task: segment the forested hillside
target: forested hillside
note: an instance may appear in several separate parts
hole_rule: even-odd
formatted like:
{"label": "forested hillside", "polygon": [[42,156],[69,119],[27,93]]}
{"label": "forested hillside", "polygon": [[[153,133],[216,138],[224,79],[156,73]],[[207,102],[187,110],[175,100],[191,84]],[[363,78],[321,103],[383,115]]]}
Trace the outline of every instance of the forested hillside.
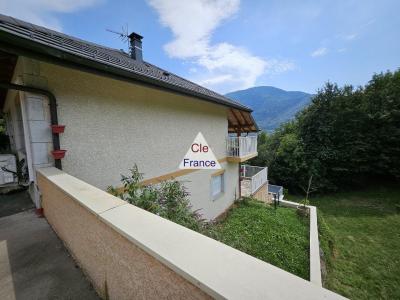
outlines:
{"label": "forested hillside", "polygon": [[286,91],[275,87],[267,86],[260,86],[254,87],[245,90],[241,90],[229,93],[226,96],[239,102],[253,109],[253,115],[257,123],[263,130],[271,132],[282,124],[294,118],[295,114],[309,104],[311,99],[312,95],[301,91]]}
{"label": "forested hillside", "polygon": [[375,75],[366,86],[358,88],[350,86],[339,87],[335,84],[327,83],[312,100],[311,104],[299,113],[294,120],[286,123],[281,126],[273,133],[269,135],[264,133],[259,136],[259,156],[250,163],[257,165],[269,166],[269,179],[275,183],[281,184],[293,191],[300,191],[305,188],[311,175],[314,189],[320,192],[333,191],[343,188],[366,184],[378,180],[399,181],[400,177],[400,71]]}

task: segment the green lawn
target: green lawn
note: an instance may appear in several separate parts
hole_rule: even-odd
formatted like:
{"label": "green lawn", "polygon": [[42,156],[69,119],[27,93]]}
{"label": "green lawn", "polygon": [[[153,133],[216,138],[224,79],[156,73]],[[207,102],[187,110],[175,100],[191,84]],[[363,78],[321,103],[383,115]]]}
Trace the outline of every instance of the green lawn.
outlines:
{"label": "green lawn", "polygon": [[325,253],[327,264],[327,276],[325,284],[327,288],[353,299],[400,299],[400,214],[396,212],[396,204],[400,204],[400,187],[393,187],[389,188],[370,188],[364,191],[357,191],[345,193],[339,193],[331,196],[315,197],[310,203],[318,207],[320,238],[322,247]]}
{"label": "green lawn", "polygon": [[256,201],[251,200],[247,202],[241,202],[232,209],[224,220],[217,224],[212,226],[211,231],[208,233],[211,237],[237,249],[299,276],[308,280],[309,278],[309,223],[308,219],[298,217],[294,209],[280,207],[276,210],[272,207]]}

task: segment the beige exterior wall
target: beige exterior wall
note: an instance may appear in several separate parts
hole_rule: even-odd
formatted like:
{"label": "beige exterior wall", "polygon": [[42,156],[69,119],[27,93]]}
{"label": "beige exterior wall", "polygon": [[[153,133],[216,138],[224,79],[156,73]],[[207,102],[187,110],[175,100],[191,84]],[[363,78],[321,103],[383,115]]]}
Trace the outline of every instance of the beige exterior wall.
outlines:
{"label": "beige exterior wall", "polygon": [[211,185],[211,175],[216,171],[214,170],[209,171],[205,170],[197,171],[177,179],[184,181],[191,194],[191,203],[194,209],[200,209],[200,213],[208,219],[213,219],[217,217],[227,209],[232,204],[235,199],[239,198],[238,183],[239,178],[238,171],[238,164],[226,163],[222,163],[221,166],[225,170],[224,175],[224,193],[215,199],[212,199],[210,187]]}
{"label": "beige exterior wall", "polygon": [[[22,67],[30,73],[25,76],[30,83],[45,88],[54,93],[57,99],[59,124],[66,125],[65,133],[60,135],[61,148],[67,150],[66,156],[62,161],[63,169],[70,174],[104,190],[110,185],[120,186],[120,174],[129,174],[129,169],[136,163],[146,179],[177,171],[179,164],[198,132],[202,132],[217,158],[220,159],[226,157],[227,109],[223,106],[147,86],[125,82],[45,63],[24,59]],[[206,218],[214,218],[233,202],[238,192],[238,163],[224,163],[225,173],[225,192],[221,197],[213,201],[210,196],[211,171],[197,171],[178,179],[187,180],[192,204],[195,209],[200,209]]]}
{"label": "beige exterior wall", "polygon": [[103,299],[209,299],[209,296],[122,236],[103,222],[92,212],[82,206],[69,195],[48,180],[42,175],[38,175],[38,182],[42,196],[42,203],[46,218],[90,280],[96,290]]}

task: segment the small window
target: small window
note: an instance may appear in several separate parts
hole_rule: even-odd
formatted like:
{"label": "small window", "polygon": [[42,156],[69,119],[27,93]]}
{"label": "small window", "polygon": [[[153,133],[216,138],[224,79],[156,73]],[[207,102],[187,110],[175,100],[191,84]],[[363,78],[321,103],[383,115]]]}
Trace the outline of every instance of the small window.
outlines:
{"label": "small window", "polygon": [[223,193],[224,191],[224,173],[217,175],[211,177],[211,196],[213,200],[214,200],[219,197],[219,195]]}

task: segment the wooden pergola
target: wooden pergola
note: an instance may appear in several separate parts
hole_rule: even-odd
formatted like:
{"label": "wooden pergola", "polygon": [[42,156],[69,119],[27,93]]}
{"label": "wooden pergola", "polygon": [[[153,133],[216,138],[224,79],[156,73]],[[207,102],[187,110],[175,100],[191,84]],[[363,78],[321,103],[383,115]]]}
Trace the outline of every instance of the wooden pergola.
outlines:
{"label": "wooden pergola", "polygon": [[258,132],[259,130],[258,126],[257,125],[251,114],[251,112],[241,110],[233,108],[231,108],[228,112],[228,132],[231,133],[236,133],[238,134],[252,132]]}

